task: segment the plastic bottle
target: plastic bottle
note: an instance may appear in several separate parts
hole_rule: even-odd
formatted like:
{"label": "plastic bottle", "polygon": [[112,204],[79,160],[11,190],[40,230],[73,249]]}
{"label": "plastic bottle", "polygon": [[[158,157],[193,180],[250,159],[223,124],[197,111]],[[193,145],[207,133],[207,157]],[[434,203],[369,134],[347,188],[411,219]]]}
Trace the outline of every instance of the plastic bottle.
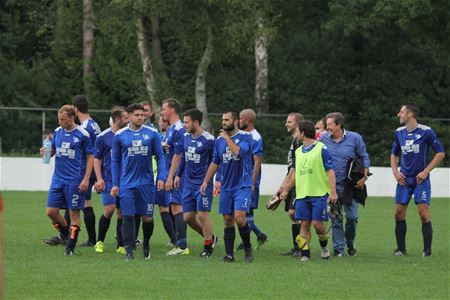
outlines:
{"label": "plastic bottle", "polygon": [[44,152],[42,158],[42,162],[45,164],[50,164],[51,152],[51,141],[49,137],[47,136],[44,141],[43,144]]}

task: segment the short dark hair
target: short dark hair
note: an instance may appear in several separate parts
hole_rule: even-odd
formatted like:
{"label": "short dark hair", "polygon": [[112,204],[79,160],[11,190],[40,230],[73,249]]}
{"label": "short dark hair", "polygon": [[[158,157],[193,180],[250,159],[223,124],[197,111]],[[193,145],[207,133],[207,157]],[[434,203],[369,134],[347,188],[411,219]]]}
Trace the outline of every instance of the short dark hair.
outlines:
{"label": "short dark hair", "polygon": [[239,113],[237,111],[233,110],[225,110],[223,113],[223,114],[230,113],[232,114],[232,117],[233,121],[238,120],[239,120]]}
{"label": "short dark hair", "polygon": [[197,108],[193,108],[188,110],[187,109],[184,113],[185,118],[186,116],[190,117],[193,122],[196,121],[198,121],[200,125],[201,125],[203,117],[203,113],[198,109]]}
{"label": "short dark hair", "polygon": [[67,105],[63,105],[58,111],[58,114],[61,114],[65,112],[70,117],[76,117],[76,113],[72,105],[65,104]]}
{"label": "short dark hair", "polygon": [[[330,119],[329,118],[333,119],[335,124],[337,125],[341,125],[341,128],[344,129],[344,125],[345,119],[342,113],[338,112],[333,112],[326,115],[326,119]],[[325,123],[326,125],[326,122]]]}
{"label": "short dark hair", "polygon": [[131,114],[132,113],[136,110],[140,110],[144,111],[145,110],[143,106],[144,105],[142,105],[138,103],[132,103],[134,104],[130,104],[126,109],[127,112]]}
{"label": "short dark hair", "polygon": [[314,139],[316,134],[315,130],[315,126],[313,122],[310,120],[305,120],[298,123],[298,127],[299,131],[304,133],[305,137],[312,139]]}
{"label": "short dark hair", "polygon": [[412,113],[414,118],[416,119],[419,115],[420,110],[419,110],[418,106],[412,103],[407,103],[402,106],[405,106],[408,111]]}
{"label": "short dark hair", "polygon": [[89,105],[87,100],[85,96],[83,95],[76,95],[73,99],[72,101],[72,105],[77,108],[79,112],[84,113],[88,113],[88,107]]}
{"label": "short dark hair", "polygon": [[162,104],[167,103],[167,104],[169,107],[174,109],[177,114],[181,111],[181,103],[176,99],[172,98],[168,98],[163,101]]}
{"label": "short dark hair", "polygon": [[126,111],[124,107],[120,106],[115,106],[114,108],[113,106],[111,113],[111,117],[114,123],[119,117],[120,119],[122,116]]}

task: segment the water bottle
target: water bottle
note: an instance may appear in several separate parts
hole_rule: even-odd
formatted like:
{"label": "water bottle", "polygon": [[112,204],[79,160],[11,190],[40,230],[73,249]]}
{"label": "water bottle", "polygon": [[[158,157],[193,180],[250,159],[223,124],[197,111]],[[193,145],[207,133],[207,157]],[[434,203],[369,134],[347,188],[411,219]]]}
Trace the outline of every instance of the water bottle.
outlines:
{"label": "water bottle", "polygon": [[43,144],[44,151],[42,159],[42,162],[45,164],[50,164],[51,152],[51,141],[49,137],[47,136],[44,141]]}

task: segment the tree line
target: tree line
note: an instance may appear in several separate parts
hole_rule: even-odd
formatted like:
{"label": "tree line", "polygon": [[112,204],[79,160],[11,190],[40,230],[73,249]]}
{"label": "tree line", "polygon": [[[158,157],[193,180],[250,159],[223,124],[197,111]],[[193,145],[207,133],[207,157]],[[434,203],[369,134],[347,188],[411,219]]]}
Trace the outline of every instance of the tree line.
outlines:
{"label": "tree line", "polygon": [[[285,132],[283,118],[266,118],[264,114],[285,114],[298,111],[316,120],[331,111],[341,111],[346,117],[346,127],[359,132],[364,136],[373,165],[387,165],[394,129],[399,125],[395,116],[402,103],[409,101],[417,103],[426,119],[422,122],[433,127],[444,144],[445,149],[449,149],[450,47],[450,3],[445,0],[401,0],[395,1],[373,0],[339,0],[335,1],[293,0],[266,1],[260,0],[171,0],[112,0],[56,0],[52,1],[10,0],[0,2],[0,106],[57,107],[70,101],[75,94],[86,94],[93,108],[107,109],[115,105],[123,105],[140,100],[151,100],[157,108],[163,99],[171,97],[179,99],[185,108],[197,107],[206,114],[205,127],[218,130],[219,118],[208,115],[232,108],[239,111],[250,106],[261,115],[256,124],[265,141],[266,163],[284,163],[289,140]],[[0,111],[2,148],[5,153],[15,152],[32,153],[40,136],[40,116]],[[26,125],[9,130],[18,121]]]}

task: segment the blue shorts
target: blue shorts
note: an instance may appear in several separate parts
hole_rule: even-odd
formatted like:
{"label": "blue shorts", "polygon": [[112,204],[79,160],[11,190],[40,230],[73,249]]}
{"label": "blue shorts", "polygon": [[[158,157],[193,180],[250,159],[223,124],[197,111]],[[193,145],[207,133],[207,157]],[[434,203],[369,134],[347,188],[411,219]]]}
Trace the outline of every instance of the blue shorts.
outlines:
{"label": "blue shorts", "polygon": [[398,184],[396,190],[395,199],[395,203],[403,204],[408,205],[412,196],[414,196],[414,204],[430,204],[431,200],[431,186],[429,177],[420,184],[416,184],[416,177],[406,177],[407,184],[404,186]]}
{"label": "blue shorts", "polygon": [[101,195],[103,206],[112,205],[117,205],[117,197],[115,197],[111,196],[110,192],[112,188],[112,183],[110,182],[105,182],[105,191],[101,193]]}
{"label": "blue shorts", "polygon": [[300,200],[298,198],[295,202],[295,219],[298,220],[321,221],[328,222],[327,205],[327,201],[328,195],[320,197],[307,197]]}
{"label": "blue shorts", "polygon": [[256,209],[258,208],[259,200],[260,191],[259,187],[255,187],[255,189],[254,189],[251,201],[251,207],[252,209]]}
{"label": "blue shorts", "polygon": [[200,186],[197,187],[193,186],[189,186],[189,188],[186,184],[183,190],[183,200],[182,198],[183,206],[183,212],[204,211],[210,212],[211,210],[213,198],[213,185],[208,183],[205,196],[200,193]]}
{"label": "blue shorts", "polygon": [[243,187],[239,189],[233,190],[221,191],[220,195],[219,206],[219,213],[225,215],[233,215],[235,210],[248,212],[250,208],[251,192],[251,187]]}
{"label": "blue shorts", "polygon": [[85,195],[85,199],[87,200],[91,200],[92,198],[92,190],[94,185],[96,181],[96,179],[94,178],[90,178],[89,183],[88,189],[86,190]]}
{"label": "blue shorts", "polygon": [[169,204],[175,204],[182,205],[182,187],[180,184],[180,188],[177,190],[173,189],[169,192],[166,192],[166,202]]}
{"label": "blue shorts", "polygon": [[168,199],[167,197],[168,193],[163,189],[158,191],[157,188],[158,187],[155,187],[156,199],[155,204],[161,207],[168,207],[169,205],[168,201],[166,200]]}
{"label": "blue shorts", "polygon": [[122,187],[119,194],[120,196],[120,204],[123,216],[139,215],[144,216],[153,216],[153,214],[155,199],[154,187],[149,185],[140,185],[142,186],[130,187]]}
{"label": "blue shorts", "polygon": [[63,208],[73,210],[80,210],[84,209],[85,199],[85,193],[79,192],[78,187],[79,185],[58,184],[52,182],[48,194],[47,207],[52,208]]}

